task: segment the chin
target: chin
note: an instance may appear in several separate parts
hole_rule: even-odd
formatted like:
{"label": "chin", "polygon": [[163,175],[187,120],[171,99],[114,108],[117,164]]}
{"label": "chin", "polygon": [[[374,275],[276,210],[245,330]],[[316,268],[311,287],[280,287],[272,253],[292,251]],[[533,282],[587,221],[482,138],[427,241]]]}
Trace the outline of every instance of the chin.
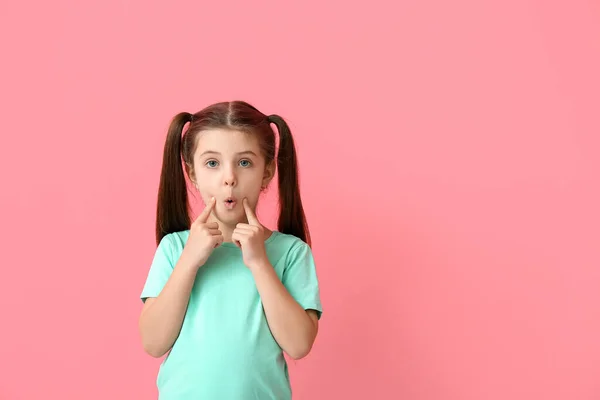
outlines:
{"label": "chin", "polygon": [[219,221],[226,225],[233,226],[237,225],[238,223],[243,221],[243,214],[233,210],[217,210],[215,215]]}

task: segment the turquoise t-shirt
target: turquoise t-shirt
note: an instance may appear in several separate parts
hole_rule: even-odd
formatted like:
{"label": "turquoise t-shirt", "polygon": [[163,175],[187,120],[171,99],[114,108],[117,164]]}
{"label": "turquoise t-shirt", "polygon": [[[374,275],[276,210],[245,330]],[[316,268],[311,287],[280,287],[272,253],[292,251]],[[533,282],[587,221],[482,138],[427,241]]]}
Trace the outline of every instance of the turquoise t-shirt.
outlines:
{"label": "turquoise t-shirt", "polygon": [[[257,289],[251,272],[243,263],[241,250],[233,243],[227,242],[215,249],[205,264],[198,271],[180,333],[172,348],[161,364],[157,379],[160,400],[186,400],[215,399],[224,400],[271,399],[283,400],[292,398],[287,366],[282,350],[271,334]],[[275,231],[265,242],[266,253],[278,276],[291,295],[303,308],[316,310],[320,318],[322,311],[318,281],[313,257],[310,247],[297,237]],[[141,299],[158,296],[168,279],[182,252],[189,235],[189,230],[168,234],[162,239],[157,249],[141,295]]]}

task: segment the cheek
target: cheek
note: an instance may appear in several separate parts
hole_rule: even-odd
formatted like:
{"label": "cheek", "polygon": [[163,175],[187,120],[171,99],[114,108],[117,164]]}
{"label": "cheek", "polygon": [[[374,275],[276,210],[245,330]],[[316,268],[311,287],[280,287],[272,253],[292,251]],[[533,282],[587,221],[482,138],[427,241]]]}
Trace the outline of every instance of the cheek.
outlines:
{"label": "cheek", "polygon": [[260,176],[252,176],[252,178],[248,180],[246,185],[245,186],[248,195],[251,196],[258,197],[260,194],[261,189],[262,185],[262,177]]}
{"label": "cheek", "polygon": [[197,174],[198,189],[203,200],[206,204],[210,199],[210,198],[216,194],[215,191],[214,179],[210,174],[202,173]]}

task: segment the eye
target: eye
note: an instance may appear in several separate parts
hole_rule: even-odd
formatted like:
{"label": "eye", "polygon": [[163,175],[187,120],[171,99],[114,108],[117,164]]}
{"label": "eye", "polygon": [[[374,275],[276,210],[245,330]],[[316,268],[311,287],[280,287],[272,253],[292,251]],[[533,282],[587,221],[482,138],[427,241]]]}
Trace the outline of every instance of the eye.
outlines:
{"label": "eye", "polygon": [[245,168],[250,166],[251,164],[250,160],[244,159],[239,162],[240,166],[244,167]]}
{"label": "eye", "polygon": [[219,163],[215,160],[209,160],[204,164],[210,168],[215,168],[218,164]]}

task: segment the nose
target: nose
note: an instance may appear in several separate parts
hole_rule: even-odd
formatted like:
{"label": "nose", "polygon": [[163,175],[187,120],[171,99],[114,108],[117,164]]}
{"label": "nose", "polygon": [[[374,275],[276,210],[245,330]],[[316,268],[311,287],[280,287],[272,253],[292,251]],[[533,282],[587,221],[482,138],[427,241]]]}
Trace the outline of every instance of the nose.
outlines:
{"label": "nose", "polygon": [[237,184],[237,180],[235,174],[231,168],[225,170],[224,175],[224,185],[233,187]]}

